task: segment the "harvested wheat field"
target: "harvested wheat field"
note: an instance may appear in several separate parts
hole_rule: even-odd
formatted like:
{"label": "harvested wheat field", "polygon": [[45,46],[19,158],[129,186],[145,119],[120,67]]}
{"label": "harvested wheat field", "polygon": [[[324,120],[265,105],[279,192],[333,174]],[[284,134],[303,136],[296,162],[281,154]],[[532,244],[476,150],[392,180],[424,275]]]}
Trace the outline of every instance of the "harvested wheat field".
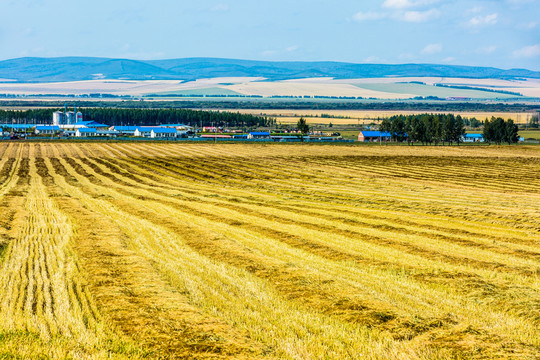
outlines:
{"label": "harvested wheat field", "polygon": [[353,146],[127,143],[4,143],[0,143],[0,358],[147,359],[161,358],[236,359],[537,359],[540,355],[540,147],[437,147]]}

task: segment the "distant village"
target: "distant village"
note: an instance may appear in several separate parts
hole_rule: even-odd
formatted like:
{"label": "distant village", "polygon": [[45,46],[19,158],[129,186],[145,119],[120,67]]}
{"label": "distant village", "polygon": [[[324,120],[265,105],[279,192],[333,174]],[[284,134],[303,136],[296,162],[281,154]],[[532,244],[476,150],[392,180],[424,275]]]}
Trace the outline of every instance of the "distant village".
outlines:
{"label": "distant village", "polygon": [[[153,126],[112,126],[89,120],[84,121],[84,115],[75,107],[73,111],[57,111],[52,114],[52,124],[1,124],[3,131],[0,131],[0,135],[5,139],[50,137],[52,139],[70,138],[135,139],[179,140],[250,141],[297,142],[350,142],[355,141],[343,139],[338,132],[326,133],[317,130],[303,135],[299,130],[281,129],[275,132],[269,131],[255,131],[246,133],[241,130],[235,130],[214,126],[206,126],[198,128],[184,124],[164,124]],[[390,132],[374,130],[359,131],[357,142],[388,142],[393,140]],[[482,134],[464,134],[460,142],[484,142]]]}

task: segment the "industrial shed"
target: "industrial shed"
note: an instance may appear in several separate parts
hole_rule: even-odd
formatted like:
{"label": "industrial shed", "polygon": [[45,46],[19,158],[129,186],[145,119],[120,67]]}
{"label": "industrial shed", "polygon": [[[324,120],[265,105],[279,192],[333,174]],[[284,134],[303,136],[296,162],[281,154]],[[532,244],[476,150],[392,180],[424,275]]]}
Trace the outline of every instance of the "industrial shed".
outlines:
{"label": "industrial shed", "polygon": [[41,135],[48,134],[53,134],[61,131],[59,126],[42,126],[38,125],[35,129],[35,134]]}

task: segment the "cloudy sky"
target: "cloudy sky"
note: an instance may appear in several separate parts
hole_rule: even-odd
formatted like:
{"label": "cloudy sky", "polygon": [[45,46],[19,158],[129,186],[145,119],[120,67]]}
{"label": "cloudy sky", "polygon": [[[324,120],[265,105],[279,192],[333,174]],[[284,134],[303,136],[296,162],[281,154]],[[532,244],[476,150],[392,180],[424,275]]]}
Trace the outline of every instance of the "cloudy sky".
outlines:
{"label": "cloudy sky", "polygon": [[268,60],[326,60],[362,63],[433,63],[521,68],[540,70],[540,0],[263,0],[201,0],[195,1],[173,0],[94,0],[90,1],[42,0],[0,0],[0,59],[33,56],[51,57],[60,56],[87,56],[156,59],[187,57],[214,57]]}

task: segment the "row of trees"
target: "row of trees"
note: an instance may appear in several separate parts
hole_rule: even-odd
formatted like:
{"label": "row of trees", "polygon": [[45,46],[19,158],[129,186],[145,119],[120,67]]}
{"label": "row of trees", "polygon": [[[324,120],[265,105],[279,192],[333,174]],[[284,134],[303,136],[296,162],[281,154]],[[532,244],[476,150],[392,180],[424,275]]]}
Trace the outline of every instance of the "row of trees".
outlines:
{"label": "row of trees", "polygon": [[[248,127],[273,126],[276,122],[274,118],[229,112],[204,111],[200,111],[185,109],[128,109],[106,108],[85,108],[80,110],[83,114],[85,120],[91,120],[109,125],[149,125],[181,123],[193,126],[223,126]],[[44,124],[52,122],[52,113],[57,109],[31,109],[26,111],[10,110],[0,110],[0,123],[8,124],[17,123]]]}
{"label": "row of trees", "polygon": [[[539,112],[539,106],[534,104],[512,103],[488,103],[466,102],[401,102],[353,101],[336,100],[332,101],[314,101],[304,100],[280,101],[276,99],[271,101],[263,100],[198,100],[164,101],[93,101],[79,100],[74,103],[79,108],[120,108],[155,109],[159,108],[168,109],[276,109],[311,110],[384,110],[407,111],[447,112]],[[11,100],[5,100],[1,104],[6,107],[14,107],[18,106],[26,108],[33,107],[43,108],[41,107],[59,108],[63,107],[64,101],[35,101],[27,100],[23,101]]]}
{"label": "row of trees", "polygon": [[513,143],[517,143],[519,139],[518,132],[518,126],[510,119],[506,121],[502,118],[498,117],[492,117],[491,120],[486,119],[484,122],[484,126],[483,133],[484,141],[491,143],[501,144],[505,142],[509,144]]}
{"label": "row of trees", "polygon": [[393,116],[383,120],[380,126],[380,131],[390,133],[393,141],[402,142],[407,140],[410,145],[420,141],[424,145],[433,143],[437,144],[441,142],[451,144],[455,142],[459,145],[462,137],[465,133],[464,123],[461,115],[445,114],[420,114],[407,116],[401,115]]}

